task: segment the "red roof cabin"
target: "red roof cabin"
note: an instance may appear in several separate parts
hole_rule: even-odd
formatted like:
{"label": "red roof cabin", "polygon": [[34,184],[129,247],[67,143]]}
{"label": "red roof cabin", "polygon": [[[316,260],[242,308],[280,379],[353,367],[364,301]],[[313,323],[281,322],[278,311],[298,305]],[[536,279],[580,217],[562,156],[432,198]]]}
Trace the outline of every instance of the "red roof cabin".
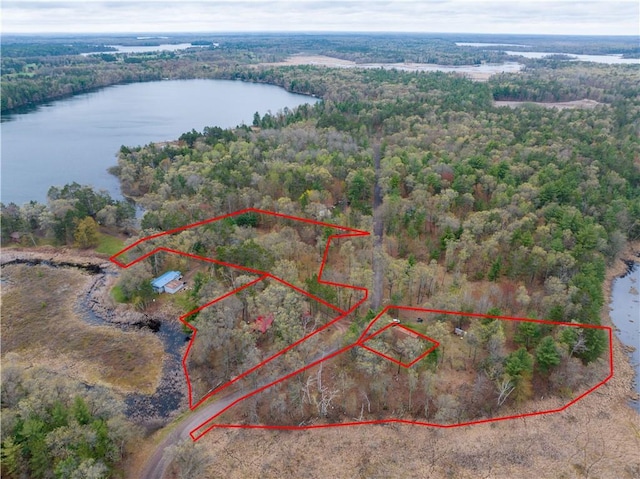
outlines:
{"label": "red roof cabin", "polygon": [[257,330],[258,330],[263,334],[270,328],[274,320],[273,315],[270,315],[266,316],[259,316],[254,323],[253,327]]}

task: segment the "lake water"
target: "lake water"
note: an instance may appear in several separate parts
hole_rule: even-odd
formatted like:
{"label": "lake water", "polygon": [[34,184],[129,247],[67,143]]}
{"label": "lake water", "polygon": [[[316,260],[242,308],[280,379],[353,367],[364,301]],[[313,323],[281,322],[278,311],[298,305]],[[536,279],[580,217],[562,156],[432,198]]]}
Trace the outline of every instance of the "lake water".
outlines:
{"label": "lake water", "polygon": [[[631,346],[636,349],[629,354],[633,366],[636,372],[635,390],[640,394],[640,264],[635,263],[631,271],[624,276],[616,279],[613,284],[612,289],[612,300],[610,306],[610,316],[616,328],[616,334],[625,345]],[[633,405],[640,413],[640,403],[636,400]]]}
{"label": "lake water", "polygon": [[[554,55],[566,55],[571,57],[572,61],[579,61],[592,62],[606,64],[633,64],[640,65],[640,59],[622,58],[622,54],[598,55],[573,54],[569,53],[549,52],[523,51],[505,51],[503,52],[509,55],[520,56],[532,59],[539,59]],[[456,42],[456,46],[488,47],[492,50],[496,50],[506,46],[521,47],[527,47],[527,45],[503,43],[505,44],[495,43],[483,43],[461,42]]]}
{"label": "lake water", "polygon": [[[162,44],[155,46],[134,46],[112,45],[107,45],[116,49],[116,51],[92,52],[80,54],[84,56],[96,55],[104,53],[108,54],[123,53],[146,53],[168,51],[173,52],[183,50],[190,48],[203,48],[204,46],[199,45],[195,46],[190,43],[182,43],[178,44]],[[214,44],[216,47],[218,44]]]}
{"label": "lake water", "polygon": [[528,51],[524,52],[512,51],[505,51],[505,54],[522,56],[526,58],[537,59],[543,58],[552,55],[566,55],[571,57],[573,61],[577,61],[592,62],[604,64],[633,64],[640,65],[640,59],[622,58],[622,54],[602,55],[588,55],[564,53],[542,52],[532,52]]}
{"label": "lake water", "polygon": [[1,138],[1,200],[6,204],[10,202],[21,204],[33,200],[44,202],[50,185],[60,186],[74,181],[107,190],[115,197],[120,197],[118,180],[107,172],[107,168],[116,164],[116,155],[121,145],[134,146],[175,139],[194,128],[200,132],[206,126],[233,127],[243,123],[252,124],[254,112],[276,112],[286,107],[293,108],[304,103],[314,103],[319,100],[307,96],[292,94],[277,86],[218,80],[184,80],[129,84],[109,87],[95,92],[80,95],[41,106],[34,111],[3,116],[0,128]]}

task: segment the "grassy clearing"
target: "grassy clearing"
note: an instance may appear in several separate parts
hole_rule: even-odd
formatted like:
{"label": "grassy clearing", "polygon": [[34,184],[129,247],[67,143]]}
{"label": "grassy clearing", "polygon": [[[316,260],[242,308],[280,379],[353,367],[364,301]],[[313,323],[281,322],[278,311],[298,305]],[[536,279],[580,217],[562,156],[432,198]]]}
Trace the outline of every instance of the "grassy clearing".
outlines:
{"label": "grassy clearing", "polygon": [[121,251],[124,247],[124,242],[120,238],[106,234],[100,232],[99,237],[99,243],[96,249],[96,252],[104,254],[113,255]]}
{"label": "grassy clearing", "polygon": [[119,303],[126,303],[127,301],[126,297],[122,289],[118,284],[111,289],[111,295],[114,300],[115,301]]}
{"label": "grassy clearing", "polygon": [[196,303],[188,292],[184,290],[172,295],[164,295],[167,299],[169,301],[182,312],[186,313],[190,312],[198,307],[200,304]]}
{"label": "grassy clearing", "polygon": [[126,392],[152,393],[157,386],[161,374],[163,350],[161,341],[148,332],[125,332],[106,326],[88,325],[80,319],[74,309],[78,292],[90,278],[86,275],[76,270],[51,268],[44,266],[11,265],[3,268],[3,276],[9,285],[2,290],[2,307],[1,342],[2,356],[14,352],[38,365],[70,374],[77,379],[93,384],[101,384]]}

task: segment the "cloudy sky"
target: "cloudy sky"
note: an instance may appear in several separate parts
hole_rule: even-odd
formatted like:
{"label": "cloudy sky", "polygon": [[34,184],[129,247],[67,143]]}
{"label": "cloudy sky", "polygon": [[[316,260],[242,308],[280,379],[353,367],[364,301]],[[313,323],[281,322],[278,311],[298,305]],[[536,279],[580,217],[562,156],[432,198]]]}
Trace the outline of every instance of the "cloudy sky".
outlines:
{"label": "cloudy sky", "polygon": [[372,31],[427,32],[526,33],[554,34],[639,35],[640,2],[636,0],[352,0],[85,0],[2,0],[2,32],[7,33],[21,33],[170,32],[295,31]]}

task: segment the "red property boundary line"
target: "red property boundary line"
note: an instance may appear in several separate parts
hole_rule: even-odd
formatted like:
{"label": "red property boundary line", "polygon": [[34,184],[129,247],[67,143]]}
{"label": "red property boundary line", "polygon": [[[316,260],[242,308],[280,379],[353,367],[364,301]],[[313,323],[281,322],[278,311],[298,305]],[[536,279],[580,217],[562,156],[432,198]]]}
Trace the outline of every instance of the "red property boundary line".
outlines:
{"label": "red property boundary line", "polygon": [[[382,310],[372,321],[356,342],[343,348],[280,379],[249,393],[234,401],[226,407],[203,423],[191,432],[191,437],[196,441],[215,428],[252,429],[294,430],[378,424],[406,424],[435,427],[445,429],[542,415],[555,413],[563,411],[607,382],[613,377],[613,356],[612,331],[611,327],[596,325],[550,321],[508,316],[500,316],[412,307],[389,305]],[[510,321],[520,321],[580,328],[600,329],[609,332],[609,373],[607,377],[580,395],[561,407],[554,409],[511,415],[452,424],[442,424],[400,419],[388,419],[353,422],[321,424],[294,426],[235,424],[209,424],[214,420],[243,400],[265,390],[275,384],[313,367],[342,353],[359,346],[366,347],[362,344],[372,338],[382,330],[369,334],[368,332],[373,326],[385,313],[391,309],[440,314],[496,319]],[[382,328],[383,330],[395,324],[393,323]],[[386,357],[397,364],[396,360]]]}
{"label": "red property boundary line", "polygon": [[[365,339],[358,342],[360,346],[375,354],[403,367],[409,368],[424,358],[438,347],[439,347],[440,343],[434,339],[420,333],[397,323],[390,323],[374,333],[366,337]],[[402,362],[379,351],[372,347],[367,346],[365,342],[370,340],[393,327],[401,329],[408,332],[412,335],[434,344],[433,346],[421,354],[411,362],[407,363]]]}
{"label": "red property boundary line", "polygon": [[[368,289],[363,287],[324,280],[323,274],[332,241],[336,239],[364,236],[369,236],[369,232],[343,226],[252,208],[247,208],[233,213],[220,216],[142,238],[112,256],[110,260],[121,268],[128,268],[159,252],[166,252],[232,268],[259,275],[257,279],[231,291],[179,317],[180,321],[193,332],[182,361],[182,366],[187,381],[189,406],[192,411],[208,399],[275,359],[281,356],[304,341],[328,328],[354,311],[368,298]],[[193,397],[193,390],[187,367],[187,359],[197,335],[197,329],[187,321],[189,317],[216,303],[233,295],[267,278],[270,278],[324,305],[340,314],[322,327],[310,333],[224,384],[208,393],[195,403]],[[209,224],[246,213],[257,213],[344,231],[340,234],[333,234],[328,237],[318,275],[318,283],[359,291],[363,293],[363,297],[347,311],[341,309],[312,294],[268,272],[254,269],[164,247],[157,247],[134,260],[129,262],[122,262],[118,258],[134,248],[147,241],[181,232],[190,229]]]}
{"label": "red property boundary line", "polygon": [[[550,321],[509,316],[500,316],[403,306],[388,305],[371,322],[356,342],[331,353],[248,393],[236,399],[189,433],[195,442],[214,428],[248,429],[295,430],[379,424],[406,424],[445,428],[459,427],[550,414],[563,411],[609,381],[614,375],[613,356],[613,336],[611,327],[599,325]],[[364,343],[389,327],[396,326],[409,330],[401,325],[392,323],[373,333],[368,333],[375,323],[390,309],[440,314],[527,322],[604,330],[609,334],[609,373],[606,378],[560,408],[453,424],[440,424],[400,419],[389,419],[353,422],[291,426],[236,424],[210,424],[218,417],[242,401],[340,354],[359,346],[405,367],[410,367],[437,348],[440,344],[433,339],[411,330],[410,332],[436,344],[408,365],[368,348]],[[254,208],[247,208],[235,212],[145,237],[135,242],[109,258],[115,264],[125,269],[159,252],[175,254],[256,274],[258,278],[223,295],[180,317],[180,321],[193,332],[182,361],[183,370],[187,381],[189,404],[191,411],[195,409],[208,399],[287,352],[291,349],[351,314],[368,298],[368,288],[324,280],[322,278],[331,243],[335,239],[351,237],[370,236],[369,232],[356,229]],[[188,317],[267,278],[272,279],[332,309],[340,314],[322,327],[310,333],[209,393],[194,403],[192,386],[187,369],[187,359],[197,335],[197,329],[187,321]],[[345,311],[315,296],[268,272],[258,270],[164,247],[158,247],[130,262],[122,262],[117,258],[144,242],[247,213],[257,213],[344,231],[340,234],[333,234],[328,237],[318,275],[318,283],[359,291],[364,295],[355,305]]]}

